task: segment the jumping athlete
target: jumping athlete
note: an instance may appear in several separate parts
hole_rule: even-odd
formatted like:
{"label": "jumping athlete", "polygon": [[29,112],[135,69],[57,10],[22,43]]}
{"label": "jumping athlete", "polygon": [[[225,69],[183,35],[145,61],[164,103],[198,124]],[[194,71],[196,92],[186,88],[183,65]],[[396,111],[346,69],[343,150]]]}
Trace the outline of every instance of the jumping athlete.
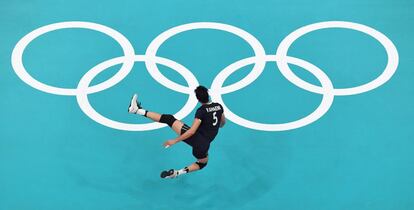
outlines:
{"label": "jumping athlete", "polygon": [[208,151],[211,143],[218,133],[220,127],[223,127],[225,123],[225,118],[222,105],[210,101],[210,99],[207,88],[203,86],[198,86],[195,90],[196,97],[201,105],[196,111],[195,118],[191,127],[187,125],[170,114],[161,114],[148,111],[142,108],[141,104],[137,99],[137,94],[134,94],[130,103],[128,110],[129,113],[141,115],[146,117],[156,122],[165,123],[175,131],[178,135],[178,137],[174,139],[166,141],[163,145],[167,148],[181,141],[183,141],[192,147],[192,154],[197,160],[196,162],[179,170],[170,169],[161,173],[161,178],[174,178],[180,175],[203,169],[207,165],[208,159]]}

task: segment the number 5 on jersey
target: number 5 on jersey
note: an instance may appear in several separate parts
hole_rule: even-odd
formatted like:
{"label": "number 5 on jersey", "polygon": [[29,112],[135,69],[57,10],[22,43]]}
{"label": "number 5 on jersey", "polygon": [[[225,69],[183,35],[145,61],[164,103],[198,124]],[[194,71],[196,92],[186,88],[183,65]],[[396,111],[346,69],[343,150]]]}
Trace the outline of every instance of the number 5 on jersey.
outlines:
{"label": "number 5 on jersey", "polygon": [[214,112],[213,115],[214,123],[213,121],[213,126],[216,126],[218,121],[218,119],[216,115],[217,112]]}

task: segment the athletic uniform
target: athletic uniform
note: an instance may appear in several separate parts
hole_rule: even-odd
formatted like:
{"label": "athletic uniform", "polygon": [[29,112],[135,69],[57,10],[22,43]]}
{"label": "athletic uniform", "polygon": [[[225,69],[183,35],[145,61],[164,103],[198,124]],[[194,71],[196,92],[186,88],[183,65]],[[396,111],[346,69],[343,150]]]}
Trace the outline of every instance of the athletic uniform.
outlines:
{"label": "athletic uniform", "polygon": [[[203,159],[207,157],[210,144],[214,139],[218,133],[220,126],[221,122],[221,118],[223,114],[223,107],[218,103],[207,103],[209,104],[204,104],[197,109],[195,116],[195,118],[201,122],[196,132],[190,137],[183,141],[192,146],[192,155],[198,159]],[[198,168],[191,167],[186,167],[182,169],[178,170],[170,169],[171,170],[162,171],[160,175],[162,179],[163,178],[174,178],[180,175],[196,170],[201,170],[207,165],[207,161],[196,161],[194,164],[198,165]],[[138,95],[134,94],[129,105],[128,110],[129,113],[141,115],[147,117],[148,111],[142,108],[141,104],[137,101]],[[177,119],[173,115],[169,114],[162,114],[159,120],[153,120],[158,122],[167,124],[168,126],[172,127],[174,123]],[[183,124],[181,131],[181,135],[190,129],[189,125]],[[208,90],[204,87],[205,91]],[[197,88],[203,88],[202,86]]]}
{"label": "athletic uniform", "polygon": [[[183,141],[190,145],[193,149],[192,152],[193,156],[198,159],[202,159],[207,157],[210,144],[216,136],[220,127],[221,118],[223,113],[223,107],[218,103],[211,103],[207,104],[204,104],[197,109],[195,116],[195,118],[201,120],[201,123],[195,134],[188,138]],[[188,125],[184,124],[181,130],[181,134],[185,133],[185,132],[191,128]]]}

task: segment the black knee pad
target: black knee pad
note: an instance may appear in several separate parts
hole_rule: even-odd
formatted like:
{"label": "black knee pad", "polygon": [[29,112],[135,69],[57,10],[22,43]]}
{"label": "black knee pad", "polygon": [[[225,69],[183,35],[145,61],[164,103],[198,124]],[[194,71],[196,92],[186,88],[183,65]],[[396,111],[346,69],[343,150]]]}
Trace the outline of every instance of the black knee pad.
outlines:
{"label": "black knee pad", "polygon": [[177,120],[176,119],[173,115],[169,114],[163,114],[162,116],[161,114],[160,120],[159,122],[168,124],[169,127],[172,127],[173,123]]}
{"label": "black knee pad", "polygon": [[199,166],[200,170],[204,168],[206,166],[208,162],[204,163],[202,163],[198,161],[195,163]]}

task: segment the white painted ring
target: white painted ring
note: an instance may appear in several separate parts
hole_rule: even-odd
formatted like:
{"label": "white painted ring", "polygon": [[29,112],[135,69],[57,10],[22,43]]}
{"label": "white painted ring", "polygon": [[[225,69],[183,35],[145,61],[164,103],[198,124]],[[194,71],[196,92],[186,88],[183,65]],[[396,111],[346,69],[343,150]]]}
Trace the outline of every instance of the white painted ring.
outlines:
{"label": "white painted ring", "polygon": [[343,96],[346,95],[353,95],[363,93],[374,89],[382,85],[392,77],[398,66],[399,58],[397,49],[390,39],[380,32],[370,27],[361,24],[341,21],[329,21],[327,22],[320,22],[302,27],[296,30],[283,39],[278,48],[276,55],[280,58],[277,63],[279,69],[284,76],[291,82],[297,86],[311,92],[323,94],[324,89],[322,88],[307,82],[301,79],[295,75],[284,58],[287,57],[288,50],[293,43],[302,36],[308,33],[318,30],[330,28],[342,28],[359,31],[373,37],[381,43],[385,49],[388,57],[388,62],[382,74],[370,82],[359,86],[348,88],[342,88],[334,89],[334,94]]}
{"label": "white painted ring", "polygon": [[64,22],[56,23],[44,26],[37,29],[24,36],[16,45],[12,53],[12,65],[15,72],[22,81],[36,89],[45,92],[58,95],[76,95],[78,91],[77,89],[54,87],[41,82],[32,77],[25,68],[23,64],[23,54],[26,48],[33,40],[42,35],[52,31],[63,29],[76,28],[89,29],[103,33],[109,36],[119,43],[123,50],[124,54],[123,65],[117,73],[109,79],[86,90],[89,93],[95,93],[109,88],[116,84],[126,77],[133,67],[134,62],[133,58],[135,54],[133,47],[127,38],[115,30],[106,26],[99,24],[88,22],[72,21],[74,22]]}

